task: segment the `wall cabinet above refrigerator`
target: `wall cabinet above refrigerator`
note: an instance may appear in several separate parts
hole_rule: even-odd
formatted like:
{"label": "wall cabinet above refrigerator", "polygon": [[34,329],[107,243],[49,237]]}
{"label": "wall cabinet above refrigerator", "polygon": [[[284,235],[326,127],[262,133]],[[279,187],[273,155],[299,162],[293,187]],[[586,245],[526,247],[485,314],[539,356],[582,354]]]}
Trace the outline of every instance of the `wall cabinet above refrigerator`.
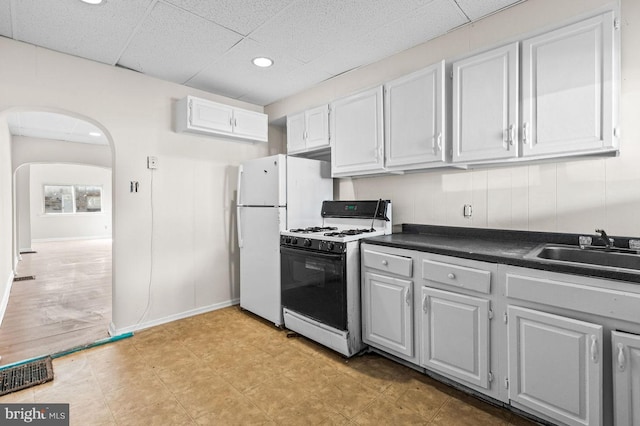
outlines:
{"label": "wall cabinet above refrigerator", "polygon": [[321,150],[328,150],[330,146],[329,131],[329,106],[326,104],[287,116],[287,151],[288,155],[314,153]]}

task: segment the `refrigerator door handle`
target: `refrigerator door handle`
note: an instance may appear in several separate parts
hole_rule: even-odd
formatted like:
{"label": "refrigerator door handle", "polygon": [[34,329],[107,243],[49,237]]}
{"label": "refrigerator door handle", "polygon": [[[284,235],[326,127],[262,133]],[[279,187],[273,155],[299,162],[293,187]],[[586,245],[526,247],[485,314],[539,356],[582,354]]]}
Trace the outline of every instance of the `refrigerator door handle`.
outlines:
{"label": "refrigerator door handle", "polygon": [[241,207],[237,207],[237,216],[236,220],[237,226],[238,244],[239,248],[243,248],[242,223]]}
{"label": "refrigerator door handle", "polygon": [[243,167],[241,164],[238,168],[237,189],[237,205],[242,205],[241,197],[242,191],[242,183]]}

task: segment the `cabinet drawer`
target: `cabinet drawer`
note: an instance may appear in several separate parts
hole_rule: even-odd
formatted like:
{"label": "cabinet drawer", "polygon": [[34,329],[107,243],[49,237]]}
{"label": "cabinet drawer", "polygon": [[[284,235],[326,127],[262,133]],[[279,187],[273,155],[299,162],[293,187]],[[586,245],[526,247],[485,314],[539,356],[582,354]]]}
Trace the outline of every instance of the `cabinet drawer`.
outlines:
{"label": "cabinet drawer", "polygon": [[[569,276],[565,277],[558,274],[547,273],[549,278],[532,276],[508,272],[506,276],[506,297],[513,299],[518,299],[581,312],[585,312],[626,321],[637,322],[639,317],[640,307],[640,294],[610,289],[594,287],[580,283],[581,279]],[[578,282],[570,282],[573,278]]]}
{"label": "cabinet drawer", "polygon": [[431,260],[423,260],[422,267],[422,278],[426,280],[436,282],[454,287],[470,290],[485,294],[489,294],[490,290],[491,272],[478,269]]}
{"label": "cabinet drawer", "polygon": [[366,249],[363,252],[363,263],[365,267],[379,270],[406,277],[412,277],[412,258],[384,253],[372,250]]}

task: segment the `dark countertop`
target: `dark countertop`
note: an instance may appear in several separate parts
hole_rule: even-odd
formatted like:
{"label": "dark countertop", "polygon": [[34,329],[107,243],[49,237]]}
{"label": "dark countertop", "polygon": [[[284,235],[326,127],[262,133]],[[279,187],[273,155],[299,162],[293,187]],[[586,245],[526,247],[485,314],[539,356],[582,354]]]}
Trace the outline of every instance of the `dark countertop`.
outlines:
{"label": "dark countertop", "polygon": [[[594,266],[576,264],[556,263],[524,257],[532,250],[542,244],[548,243],[557,244],[578,245],[578,237],[585,234],[569,234],[504,230],[423,225],[403,224],[401,233],[363,239],[366,243],[451,256],[468,259],[578,275],[640,283],[640,271],[636,273],[627,269],[609,270]],[[614,236],[617,247],[628,247],[629,237]],[[595,237],[593,244],[597,244]]]}

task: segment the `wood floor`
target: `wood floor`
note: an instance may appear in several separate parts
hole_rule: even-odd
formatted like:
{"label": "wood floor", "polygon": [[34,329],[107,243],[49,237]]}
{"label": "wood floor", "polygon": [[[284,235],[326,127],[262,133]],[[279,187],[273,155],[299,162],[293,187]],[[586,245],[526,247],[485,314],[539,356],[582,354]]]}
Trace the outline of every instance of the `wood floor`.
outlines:
{"label": "wood floor", "polygon": [[112,293],[111,240],[107,239],[39,243],[32,245],[36,253],[23,254],[18,266],[18,277],[36,275],[36,280],[14,281],[5,317],[0,327],[0,366],[39,356],[58,353],[108,337],[108,327],[111,320]]}

